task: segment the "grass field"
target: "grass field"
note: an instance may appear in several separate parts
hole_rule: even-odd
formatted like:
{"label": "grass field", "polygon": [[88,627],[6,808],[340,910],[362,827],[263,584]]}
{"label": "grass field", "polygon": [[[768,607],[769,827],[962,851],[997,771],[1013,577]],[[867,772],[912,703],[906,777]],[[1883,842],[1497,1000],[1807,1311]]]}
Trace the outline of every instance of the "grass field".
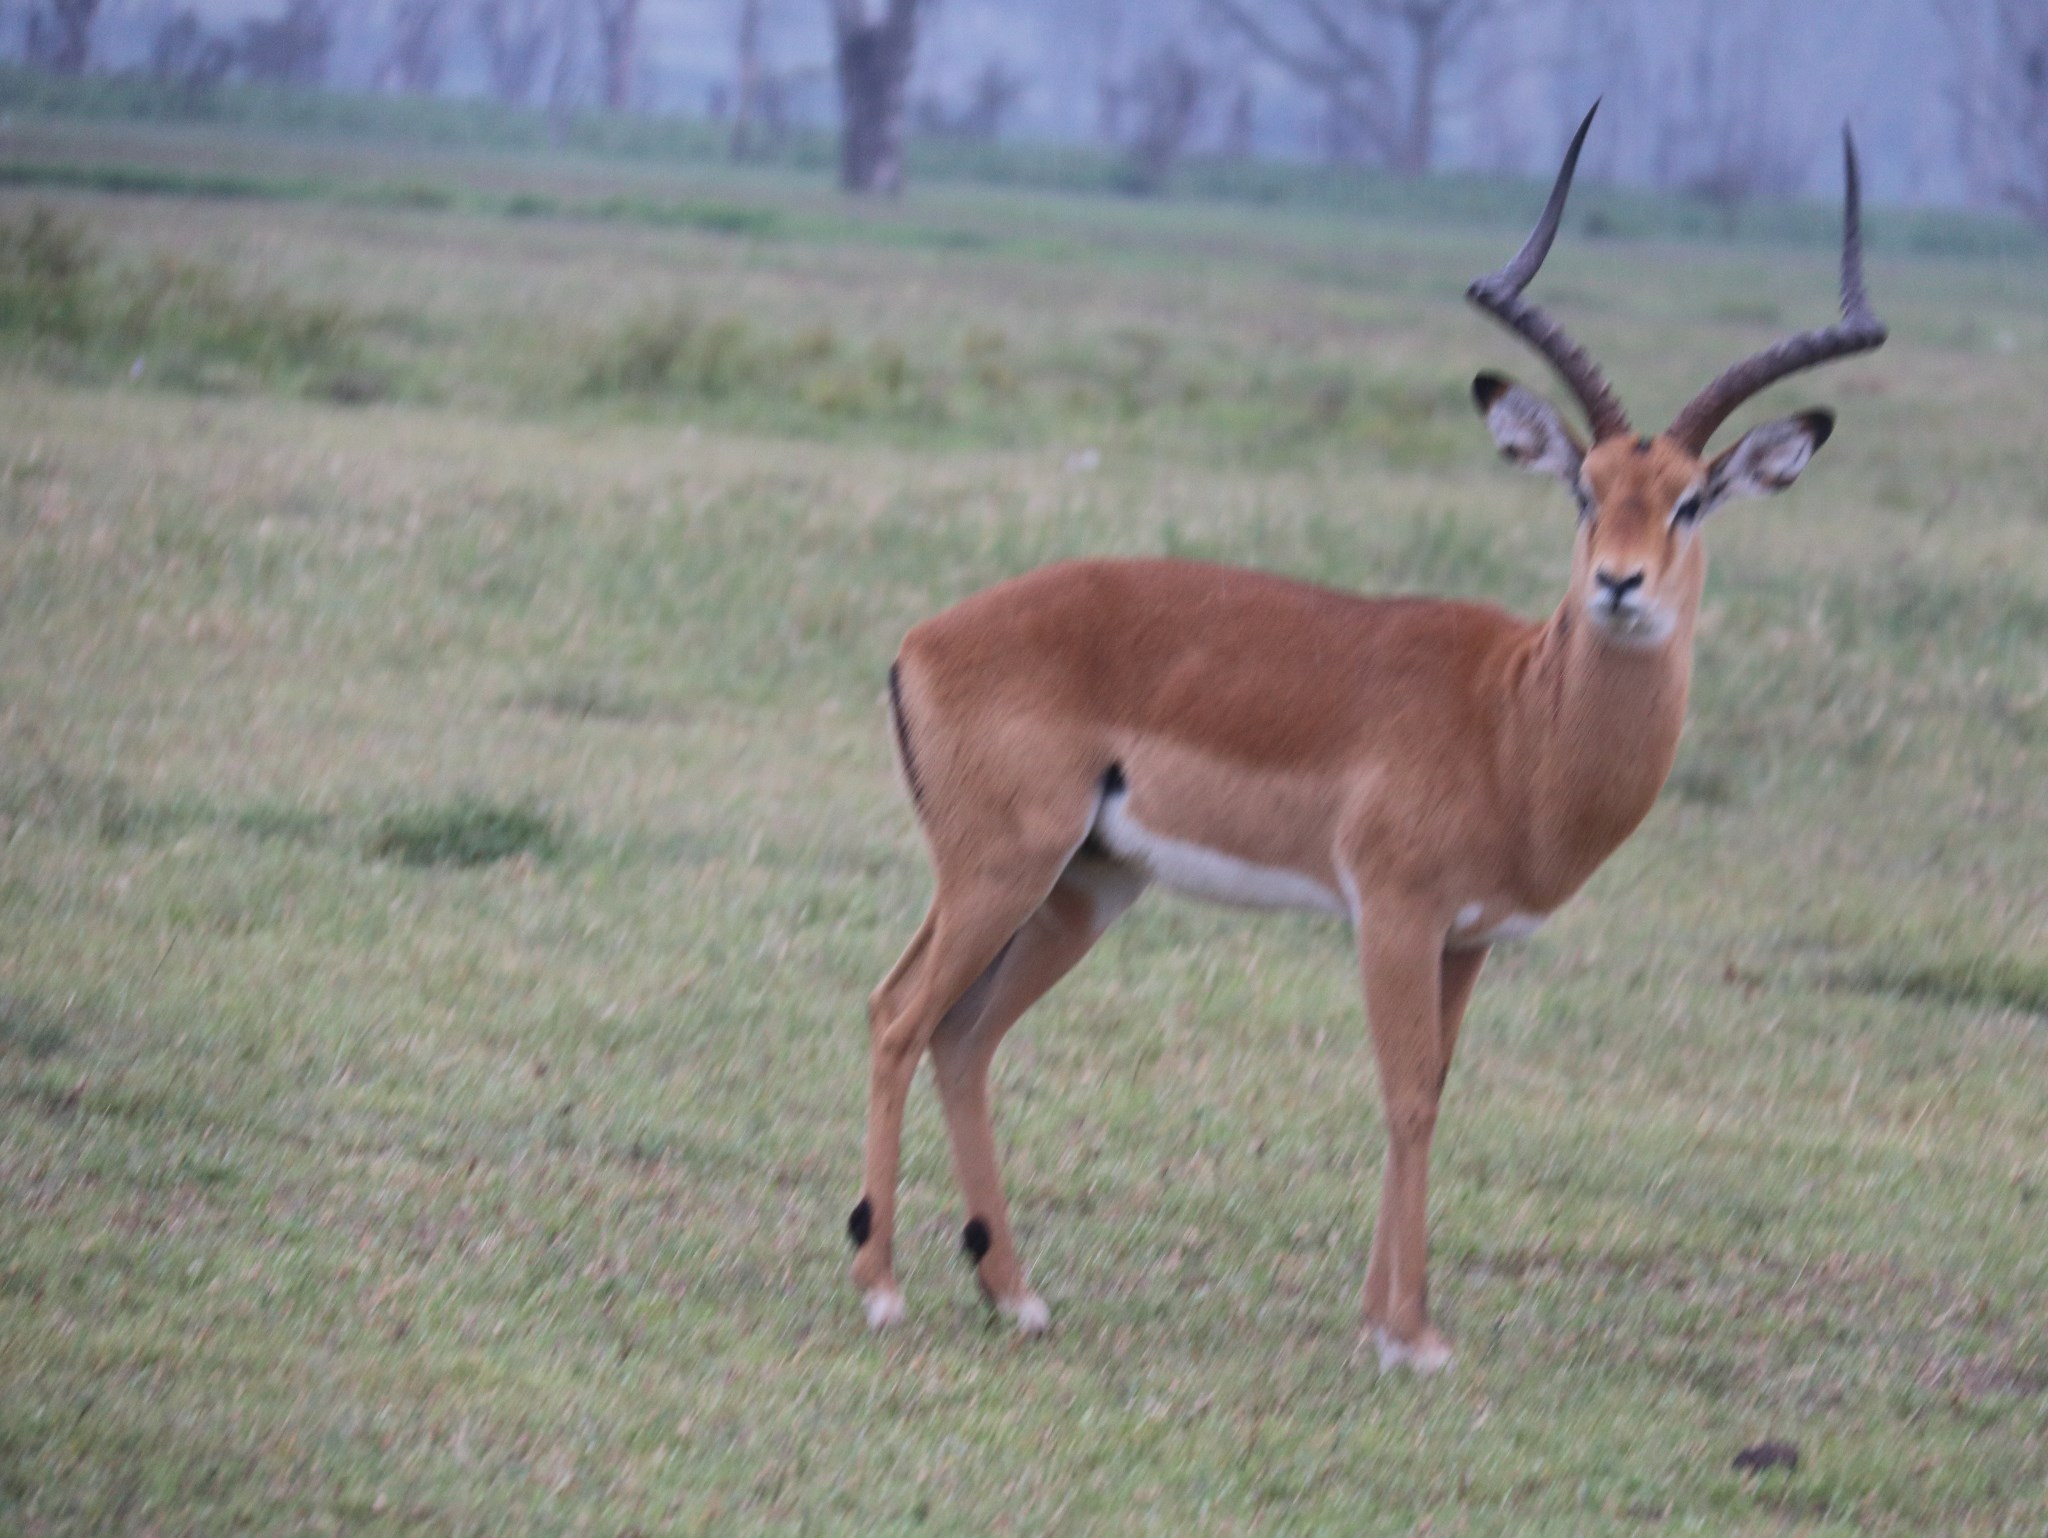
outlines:
{"label": "grass field", "polygon": [[[1148,902],[1021,1029],[997,1070],[1012,1203],[1055,1333],[1027,1344],[985,1316],[964,1264],[936,1106],[921,1092],[907,1128],[900,1333],[869,1338],[844,1273],[865,1087],[865,997],[927,897],[922,851],[890,767],[879,690],[902,629],[975,587],[1067,553],[1170,552],[1238,560],[1358,588],[1448,591],[1546,610],[1569,560],[1569,499],[1497,466],[1464,394],[1475,369],[1542,370],[1458,299],[1521,235],[1486,223],[941,187],[879,212],[846,208],[792,173],[362,148],[204,131],[22,123],[4,136],[0,204],[0,1530],[24,1535],[852,1531],[2041,1534],[2048,1521],[2048,255],[1933,256],[1878,238],[1870,281],[1894,341],[1750,410],[1832,401],[1842,427],[1793,494],[1717,517],[1691,727],[1671,787],[1643,831],[1537,939],[1497,955],[1475,1001],[1436,1143],[1433,1304],[1462,1353],[1445,1379],[1380,1378],[1354,1327],[1383,1139],[1348,939],[1336,926]],[[1542,289],[1651,422],[1737,354],[1832,311],[1828,246],[1680,247],[1569,234]],[[1796,1472],[1736,1473],[1734,1453],[1768,1436],[1799,1445]]]}

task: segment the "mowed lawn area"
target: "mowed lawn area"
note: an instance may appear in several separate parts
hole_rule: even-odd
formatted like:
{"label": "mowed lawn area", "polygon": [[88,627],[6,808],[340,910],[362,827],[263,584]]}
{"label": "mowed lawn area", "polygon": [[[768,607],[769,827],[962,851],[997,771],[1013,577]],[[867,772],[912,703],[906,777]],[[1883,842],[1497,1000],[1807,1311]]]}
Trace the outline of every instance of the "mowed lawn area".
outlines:
{"label": "mowed lawn area", "polygon": [[[1489,366],[1554,391],[1540,363],[1460,299],[1521,240],[1541,188],[1502,219],[1096,199],[921,184],[901,207],[853,209],[794,175],[330,148],[183,132],[13,126],[0,205],[0,1532],[54,1535],[1056,1532],[2041,1534],[2048,1518],[2048,251],[1930,255],[1875,213],[1869,278],[1891,345],[1773,392],[1738,421],[1825,401],[1840,427],[1793,492],[1718,514],[1689,731],[1671,785],[1642,831],[1540,935],[1488,963],[1450,1081],[1433,1164],[1433,1306],[1461,1353],[1444,1378],[1382,1377],[1355,1326],[1384,1140],[1349,936],[1336,924],[1147,901],[1021,1027],[997,1065],[998,1118],[1020,1236],[1055,1329],[1028,1343],[988,1316],[968,1274],[935,1098],[920,1084],[906,1132],[900,1331],[871,1338],[845,1273],[866,1089],[866,1000],[929,896],[922,847],[890,761],[882,679],[910,623],[1001,577],[1075,553],[1196,554],[1366,590],[1451,592],[1545,613],[1563,590],[1572,500],[1498,464],[1466,389]],[[1833,244],[1682,244],[1616,235],[1589,187],[1535,291],[1601,358],[1651,428],[1735,357],[1835,313]],[[1767,1438],[1797,1445],[1797,1469],[1738,1473],[1734,1455]]]}

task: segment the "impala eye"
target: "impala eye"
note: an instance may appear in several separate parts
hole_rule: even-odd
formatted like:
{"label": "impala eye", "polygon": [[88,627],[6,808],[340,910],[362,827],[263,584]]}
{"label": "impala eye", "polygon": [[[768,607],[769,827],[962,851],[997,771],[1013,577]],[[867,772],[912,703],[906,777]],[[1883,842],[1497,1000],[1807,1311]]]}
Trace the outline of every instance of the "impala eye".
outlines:
{"label": "impala eye", "polygon": [[1582,484],[1575,484],[1573,488],[1578,507],[1579,517],[1582,522],[1592,521],[1595,511],[1595,505],[1591,492]]}
{"label": "impala eye", "polygon": [[1699,516],[1701,505],[1701,499],[1699,491],[1694,491],[1681,498],[1674,508],[1671,517],[1674,525],[1691,523]]}

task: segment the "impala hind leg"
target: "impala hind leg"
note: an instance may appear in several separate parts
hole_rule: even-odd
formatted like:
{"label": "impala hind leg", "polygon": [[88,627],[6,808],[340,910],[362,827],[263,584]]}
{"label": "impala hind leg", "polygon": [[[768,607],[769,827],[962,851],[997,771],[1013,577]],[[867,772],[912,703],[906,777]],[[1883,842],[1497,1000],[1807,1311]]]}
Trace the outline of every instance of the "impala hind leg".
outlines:
{"label": "impala hind leg", "polygon": [[863,1193],[849,1220],[848,1231],[855,1248],[853,1277],[863,1294],[869,1326],[881,1329],[902,1317],[902,1300],[893,1275],[893,1236],[903,1113],[912,1076],[942,1017],[981,983],[1008,942],[1044,899],[1065,860],[1065,849],[1039,861],[991,862],[1009,878],[942,887],[921,930],[870,1001],[871,1062]]}
{"label": "impala hind leg", "polygon": [[1427,1303],[1427,1183],[1429,1155],[1441,1095],[1458,1027],[1484,952],[1444,952],[1423,925],[1365,920],[1361,945],[1367,1009],[1386,1116],[1388,1151],[1364,1294],[1364,1327],[1373,1334],[1383,1370],[1405,1365],[1424,1375],[1439,1371],[1451,1361],[1451,1344],[1430,1322]]}
{"label": "impala hind leg", "polygon": [[1038,1334],[1050,1326],[1049,1310],[1029,1286],[1016,1247],[1002,1184],[988,1100],[988,1077],[993,1057],[1006,1033],[1029,1008],[1082,959],[1111,924],[1133,903],[1145,884],[1136,872],[1109,862],[1083,861],[1071,866],[986,974],[940,1022],[931,1042],[935,1081],[945,1116],[953,1164],[968,1213],[962,1240],[986,1296],[1025,1334]]}

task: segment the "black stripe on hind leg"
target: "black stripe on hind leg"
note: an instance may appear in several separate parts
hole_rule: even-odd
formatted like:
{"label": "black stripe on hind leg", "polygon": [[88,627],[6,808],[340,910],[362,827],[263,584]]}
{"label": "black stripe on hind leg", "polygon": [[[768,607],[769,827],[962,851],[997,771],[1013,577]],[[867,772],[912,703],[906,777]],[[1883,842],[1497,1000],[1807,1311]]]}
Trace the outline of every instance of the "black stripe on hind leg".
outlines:
{"label": "black stripe on hind leg", "polygon": [[990,1229],[983,1219],[974,1216],[967,1223],[963,1231],[962,1242],[963,1250],[972,1262],[978,1264],[988,1252],[992,1242]]}

